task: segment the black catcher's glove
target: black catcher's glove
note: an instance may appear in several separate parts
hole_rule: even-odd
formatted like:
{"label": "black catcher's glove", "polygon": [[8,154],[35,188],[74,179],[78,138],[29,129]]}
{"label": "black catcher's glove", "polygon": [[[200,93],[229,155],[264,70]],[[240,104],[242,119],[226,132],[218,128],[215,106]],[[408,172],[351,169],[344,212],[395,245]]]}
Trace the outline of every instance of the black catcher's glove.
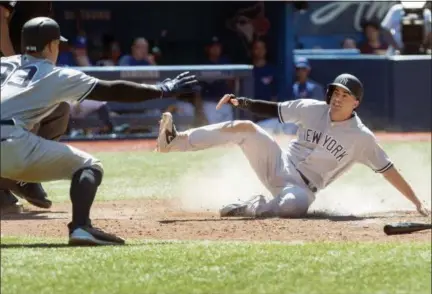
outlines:
{"label": "black catcher's glove", "polygon": [[199,91],[199,85],[195,75],[189,75],[189,72],[182,73],[172,80],[168,78],[161,83],[157,85],[162,92],[162,98],[167,97],[171,97],[175,96],[177,97],[181,95],[188,94]]}

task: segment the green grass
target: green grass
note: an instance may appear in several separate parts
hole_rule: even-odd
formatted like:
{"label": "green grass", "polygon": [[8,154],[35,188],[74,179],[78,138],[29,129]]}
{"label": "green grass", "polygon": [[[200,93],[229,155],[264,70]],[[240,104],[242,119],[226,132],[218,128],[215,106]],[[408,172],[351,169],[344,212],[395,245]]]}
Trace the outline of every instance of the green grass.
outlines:
{"label": "green grass", "polygon": [[[431,281],[430,244],[362,244],[354,243],[293,245],[276,243],[180,242],[144,242],[140,241],[129,246],[121,247],[89,248],[68,248],[64,247],[38,248],[14,248],[2,249],[1,280],[1,293],[130,293],[303,293],[307,294],[320,293],[431,293]],[[29,240],[6,238],[2,246],[15,243],[55,242],[55,240],[28,239]]]}
{"label": "green grass", "polygon": [[[97,199],[98,201],[105,200],[129,199],[146,197],[147,198],[167,198],[175,196],[175,186],[169,185],[175,180],[189,171],[204,167],[213,158],[223,156],[223,150],[218,149],[202,152],[167,154],[162,154],[151,152],[110,152],[94,153],[92,154],[101,160],[105,169],[103,182],[99,189]],[[69,201],[69,188],[70,182],[66,181],[57,181],[43,184],[52,199],[57,202],[65,201]]]}
{"label": "green grass", "polygon": [[[218,163],[219,159],[227,154],[227,150],[222,147],[209,150],[196,152],[159,154],[152,152],[126,152],[122,153],[110,152],[94,153],[94,155],[101,160],[105,168],[105,173],[103,183],[99,189],[97,200],[109,200],[139,198],[145,197],[150,198],[166,198],[175,197],[177,186],[172,184],[175,180],[191,171],[196,171],[202,168],[208,168]],[[417,162],[429,164],[428,170],[430,171],[431,153],[431,144],[427,142],[411,142],[403,143],[382,144],[385,149],[396,161],[396,165],[408,169],[416,168],[410,161],[406,161],[406,156],[417,156]],[[372,182],[376,181],[376,175],[367,168],[360,166],[355,166],[352,171],[344,176],[344,181],[355,184],[363,185],[368,181]],[[57,202],[64,201],[69,201],[69,182],[60,181],[46,184],[44,186],[53,200]],[[237,147],[236,151],[239,156],[243,156]],[[423,158],[418,159],[419,155]]]}
{"label": "green grass", "polygon": [[[306,293],[352,293],[356,294],[387,293],[431,293],[431,243],[391,244],[357,243],[294,244],[233,242],[161,242],[134,240],[131,245],[122,247],[86,248],[70,248],[64,246],[65,239],[49,239],[1,237],[1,294],[24,293],[85,293],[120,293],[124,294],[141,293]],[[169,184],[188,172],[210,166],[227,153],[224,149],[190,153],[162,154],[143,152],[115,153],[95,153],[105,164],[105,178],[97,196],[97,201],[145,197],[154,198],[175,196],[175,187]],[[427,165],[430,172],[431,152],[431,143],[396,143],[383,145],[403,169],[414,168],[411,163],[415,159],[416,168],[423,163]],[[376,180],[374,173],[364,167],[357,167],[342,180],[350,183],[359,184]],[[44,184],[54,201],[68,201],[69,183],[64,181]],[[39,243],[50,243],[48,247]]]}

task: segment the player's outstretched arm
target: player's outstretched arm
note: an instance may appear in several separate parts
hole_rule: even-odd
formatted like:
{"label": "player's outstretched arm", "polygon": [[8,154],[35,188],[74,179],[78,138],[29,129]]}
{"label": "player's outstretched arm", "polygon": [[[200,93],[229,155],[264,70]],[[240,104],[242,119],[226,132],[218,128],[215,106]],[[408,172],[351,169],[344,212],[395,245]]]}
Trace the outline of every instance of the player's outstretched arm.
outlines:
{"label": "player's outstretched arm", "polygon": [[188,94],[198,91],[198,82],[195,76],[188,73],[190,72],[185,72],[172,79],[168,79],[157,85],[141,84],[129,81],[118,80],[114,81],[98,80],[96,84],[86,98],[91,100],[108,101],[127,102],[134,103],[154,99],[170,97],[177,97],[181,95]]}
{"label": "player's outstretched arm", "polygon": [[429,214],[428,210],[415,194],[413,190],[407,182],[394,166],[393,166],[383,173],[383,175],[387,181],[391,184],[416,206],[417,211],[424,216],[428,216]]}
{"label": "player's outstretched arm", "polygon": [[248,98],[242,97],[237,97],[232,94],[225,94],[218,103],[216,107],[217,110],[220,109],[223,104],[230,103],[234,106],[238,108],[243,109],[250,111],[255,114],[266,117],[278,117],[278,106],[279,106],[278,102],[267,101],[261,100],[256,100]]}

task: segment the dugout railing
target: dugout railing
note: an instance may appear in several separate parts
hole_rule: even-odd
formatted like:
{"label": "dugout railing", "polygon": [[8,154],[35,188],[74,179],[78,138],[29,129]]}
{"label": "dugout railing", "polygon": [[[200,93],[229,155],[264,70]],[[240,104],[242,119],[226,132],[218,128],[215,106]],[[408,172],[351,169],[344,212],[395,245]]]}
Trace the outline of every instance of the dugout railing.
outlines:
{"label": "dugout railing", "polygon": [[[238,95],[253,97],[254,92],[253,67],[249,65],[222,65],[206,66],[139,66],[127,67],[123,66],[107,67],[82,67],[76,68],[90,75],[101,79],[110,80],[116,80],[120,79],[132,81],[140,83],[148,83],[153,84],[175,76],[185,71],[188,71],[196,76],[202,82],[206,82],[218,80],[232,80],[234,93]],[[157,134],[158,121],[162,112],[170,107],[175,105],[177,100],[172,98],[166,99],[157,99],[139,103],[132,103],[110,102],[109,107],[116,115],[111,118],[115,125],[129,124],[131,129],[140,131],[126,134],[106,135],[85,135],[70,137],[67,135],[62,138],[66,141],[71,140],[119,139],[146,138],[154,138]],[[76,118],[71,121],[70,127],[74,129],[89,129],[101,127],[101,120],[94,114],[84,118]],[[194,116],[173,114],[177,125],[181,128],[196,126],[200,124],[200,115],[196,113]],[[200,101],[202,94],[189,97],[186,100],[197,106],[195,101]],[[236,118],[241,117],[240,113],[233,110]]]}

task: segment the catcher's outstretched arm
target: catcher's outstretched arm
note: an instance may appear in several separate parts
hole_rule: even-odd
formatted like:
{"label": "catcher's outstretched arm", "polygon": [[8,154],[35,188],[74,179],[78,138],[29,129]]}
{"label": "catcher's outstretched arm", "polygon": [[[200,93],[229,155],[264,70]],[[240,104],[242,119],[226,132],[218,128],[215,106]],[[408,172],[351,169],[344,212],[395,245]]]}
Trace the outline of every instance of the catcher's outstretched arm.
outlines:
{"label": "catcher's outstretched arm", "polygon": [[93,88],[86,98],[92,100],[127,102],[134,103],[154,99],[169,97],[175,97],[184,94],[191,93],[197,91],[198,82],[194,75],[190,75],[186,71],[175,78],[167,80],[159,84],[154,85],[146,84],[141,84],[129,81],[119,80],[114,81],[98,80]]}
{"label": "catcher's outstretched arm", "polygon": [[99,80],[93,89],[89,94],[86,99],[92,100],[105,101],[133,102],[139,102],[147,100],[161,98],[162,96],[162,90],[155,85],[140,84],[128,81],[124,81],[120,80],[116,81],[111,81]]}

